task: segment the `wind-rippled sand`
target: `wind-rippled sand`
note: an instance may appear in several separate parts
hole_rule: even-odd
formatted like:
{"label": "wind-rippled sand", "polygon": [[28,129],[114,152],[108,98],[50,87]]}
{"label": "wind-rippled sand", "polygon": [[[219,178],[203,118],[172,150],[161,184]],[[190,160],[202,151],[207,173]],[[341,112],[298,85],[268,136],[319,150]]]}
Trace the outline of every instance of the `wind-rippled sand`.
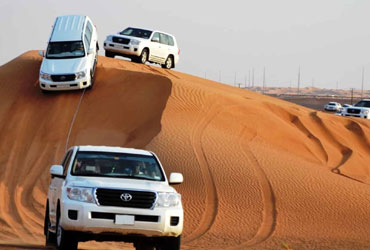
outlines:
{"label": "wind-rippled sand", "polygon": [[[136,64],[122,60],[99,57],[94,88],[85,92],[78,110],[76,108],[83,92],[76,91],[42,94],[37,84],[41,58],[36,51],[29,51],[0,68],[0,249],[44,249],[43,224],[50,165],[59,163],[67,146],[85,144],[122,146],[148,149],[158,154],[167,173],[174,171],[183,173],[185,182],[175,188],[182,194],[185,213],[185,224],[182,249],[323,249],[370,249],[370,121],[336,116],[316,111],[287,102],[174,71],[169,71],[153,66]],[[80,249],[133,249],[130,244],[88,242],[80,245]],[[71,129],[72,118],[76,113],[76,118]]]}

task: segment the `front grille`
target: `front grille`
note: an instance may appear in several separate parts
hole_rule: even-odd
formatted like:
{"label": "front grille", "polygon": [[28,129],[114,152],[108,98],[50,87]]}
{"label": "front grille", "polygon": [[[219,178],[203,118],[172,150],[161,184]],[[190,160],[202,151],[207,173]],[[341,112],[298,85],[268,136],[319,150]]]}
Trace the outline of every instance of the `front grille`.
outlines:
{"label": "front grille", "polygon": [[[140,191],[124,190],[108,189],[98,188],[96,191],[96,197],[99,205],[104,206],[126,207],[133,208],[141,208],[148,209],[152,208],[156,199],[156,193],[152,192]],[[123,201],[125,200],[120,198],[123,194],[127,194],[131,195],[132,199],[128,201]]]}
{"label": "front grille", "polygon": [[69,74],[65,75],[51,75],[51,79],[55,82],[73,81],[77,78],[76,77],[75,74]]}
{"label": "front grille", "polygon": [[361,110],[357,109],[349,108],[347,110],[348,113],[355,114],[360,114]]}
{"label": "front grille", "polygon": [[129,45],[130,39],[117,37],[113,37],[112,40],[114,43],[118,43],[127,45],[128,43]]}

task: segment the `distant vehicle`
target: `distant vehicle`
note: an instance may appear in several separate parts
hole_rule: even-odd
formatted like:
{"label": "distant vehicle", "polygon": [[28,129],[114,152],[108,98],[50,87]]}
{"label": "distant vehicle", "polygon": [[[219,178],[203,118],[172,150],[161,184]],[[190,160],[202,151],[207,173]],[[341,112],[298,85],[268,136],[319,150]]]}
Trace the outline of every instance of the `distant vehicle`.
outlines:
{"label": "distant vehicle", "polygon": [[168,181],[159,160],[154,153],[149,151],[117,147],[95,146],[74,146],[67,151],[61,165],[54,165],[50,167],[51,180],[47,198],[45,215],[44,230],[47,245],[56,245],[58,250],[76,250],[79,242],[92,240],[103,241],[121,241],[134,243],[135,249],[140,250],[156,249],[167,250],[179,250],[183,228],[183,209],[181,201],[181,197],[171,185],[183,183],[183,177],[181,173],[171,173]]}
{"label": "distant vehicle", "polygon": [[341,108],[341,104],[336,102],[330,102],[324,106],[324,109],[328,111],[340,111]]}
{"label": "distant vehicle", "polygon": [[76,89],[81,89],[93,86],[94,76],[98,58],[98,37],[96,29],[91,20],[88,16],[74,15],[60,16],[56,18],[48,44],[46,52],[40,51],[39,54],[44,57],[41,66],[40,71],[39,84],[42,91],[52,91]]}
{"label": "distant vehicle", "polygon": [[104,42],[105,56],[109,57],[113,57],[117,55],[130,58],[132,61],[145,64],[147,62],[156,63],[167,69],[175,68],[179,60],[180,51],[178,48],[176,40],[174,36],[160,31],[129,27],[118,33],[113,35],[108,35]]}
{"label": "distant vehicle", "polygon": [[359,117],[361,118],[370,119],[370,99],[364,99],[360,101],[353,106],[349,107],[345,107],[342,112],[342,115],[345,116]]}

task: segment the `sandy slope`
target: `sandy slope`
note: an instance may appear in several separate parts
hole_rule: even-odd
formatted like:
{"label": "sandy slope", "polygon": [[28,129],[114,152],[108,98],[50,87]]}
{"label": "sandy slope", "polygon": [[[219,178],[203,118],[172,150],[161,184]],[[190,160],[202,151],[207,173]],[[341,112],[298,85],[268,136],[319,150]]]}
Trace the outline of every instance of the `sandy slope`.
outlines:
{"label": "sandy slope", "polygon": [[[45,198],[49,180],[48,170],[50,165],[59,162],[67,145],[84,144],[107,144],[150,149],[158,154],[168,173],[172,171],[179,171],[184,174],[185,183],[176,187],[182,194],[186,217],[183,249],[284,249],[283,242],[295,249],[370,249],[370,243],[370,121],[344,118],[318,112],[286,102],[173,71],[166,71],[154,66],[140,65],[117,59],[99,58],[96,82],[93,91],[75,91],[42,95],[37,85],[38,72],[41,60],[36,51],[31,51],[0,67],[0,249],[42,249],[43,241],[42,229]],[[83,243],[80,248],[114,249],[123,248],[132,249],[129,244],[107,244]],[[76,117],[71,129],[71,123],[76,113]]]}

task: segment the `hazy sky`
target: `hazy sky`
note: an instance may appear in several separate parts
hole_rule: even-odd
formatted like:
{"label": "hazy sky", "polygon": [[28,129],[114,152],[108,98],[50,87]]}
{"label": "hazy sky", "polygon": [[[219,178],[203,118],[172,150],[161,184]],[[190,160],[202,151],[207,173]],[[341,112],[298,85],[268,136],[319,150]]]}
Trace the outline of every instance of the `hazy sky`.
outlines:
{"label": "hazy sky", "polygon": [[29,50],[45,48],[56,16],[68,14],[82,14],[90,16],[98,29],[100,54],[104,53],[102,46],[106,36],[130,26],[162,30],[175,35],[181,51],[179,64],[175,70],[218,81],[221,75],[221,81],[232,85],[235,81],[243,84],[249,80],[248,73],[253,67],[255,72],[255,85],[262,86],[263,67],[266,68],[266,86],[297,86],[298,67],[301,66],[301,86],[312,86],[330,88],[336,88],[337,81],[340,88],[361,88],[361,70],[365,66],[365,89],[370,89],[370,0],[234,0],[224,1],[204,0],[192,1],[161,0],[155,1],[133,0],[129,1],[119,0],[90,1],[80,0],[66,0],[60,1],[42,0],[0,0],[0,65]]}

